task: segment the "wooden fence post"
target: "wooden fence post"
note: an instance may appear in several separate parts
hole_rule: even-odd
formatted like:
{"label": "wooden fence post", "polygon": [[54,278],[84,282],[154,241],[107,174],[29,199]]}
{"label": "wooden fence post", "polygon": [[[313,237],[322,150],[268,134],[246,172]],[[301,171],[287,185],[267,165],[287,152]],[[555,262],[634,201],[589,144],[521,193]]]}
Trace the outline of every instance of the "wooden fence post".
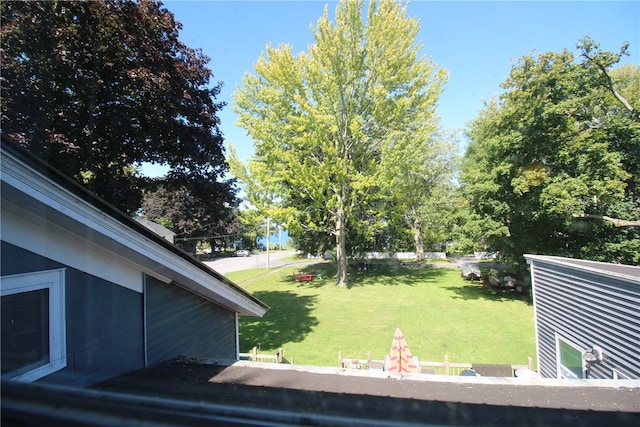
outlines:
{"label": "wooden fence post", "polygon": [[341,368],[343,367],[342,360],[343,360],[342,355],[342,351],[339,351],[338,353],[339,367]]}
{"label": "wooden fence post", "polygon": [[281,348],[278,352],[277,355],[277,363],[283,363],[284,357],[283,355],[284,349]]}
{"label": "wooden fence post", "polygon": [[445,375],[449,375],[449,362],[448,355],[445,355],[444,357],[444,361]]}
{"label": "wooden fence post", "polygon": [[258,358],[257,354],[258,350],[257,346],[254,346],[252,350],[252,360],[257,362]]}
{"label": "wooden fence post", "polygon": [[371,369],[371,352],[368,352],[367,355],[367,369]]}
{"label": "wooden fence post", "polygon": [[532,370],[532,357],[528,356],[530,357],[527,357],[527,361],[528,361],[527,365],[529,370]]}

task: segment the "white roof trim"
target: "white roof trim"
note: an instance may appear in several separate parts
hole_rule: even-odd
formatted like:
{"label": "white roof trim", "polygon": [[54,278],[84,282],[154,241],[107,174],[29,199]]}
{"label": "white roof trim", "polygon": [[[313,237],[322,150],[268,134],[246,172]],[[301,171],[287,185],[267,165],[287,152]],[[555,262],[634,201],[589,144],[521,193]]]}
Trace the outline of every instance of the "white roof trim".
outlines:
{"label": "white roof trim", "polygon": [[30,198],[32,202],[25,201],[27,205],[34,201],[68,219],[66,223],[70,232],[82,236],[89,230],[92,241],[108,249],[149,275],[154,276],[164,281],[169,279],[198,294],[233,310],[244,316],[263,316],[267,308],[251,296],[233,288],[215,277],[215,271],[210,274],[144,235],[136,232],[119,221],[33,169],[3,149],[0,166],[2,182],[16,189]]}
{"label": "white roof trim", "polygon": [[640,267],[627,265],[617,264],[586,260],[552,256],[524,254],[524,256],[529,264],[533,262],[538,261],[546,263],[584,271],[589,271],[601,275],[611,276],[640,284]]}

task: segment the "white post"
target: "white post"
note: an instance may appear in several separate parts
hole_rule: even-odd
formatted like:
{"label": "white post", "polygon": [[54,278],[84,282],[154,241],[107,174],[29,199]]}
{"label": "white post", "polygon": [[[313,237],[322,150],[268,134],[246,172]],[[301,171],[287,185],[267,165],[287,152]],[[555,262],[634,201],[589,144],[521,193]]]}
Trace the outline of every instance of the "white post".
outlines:
{"label": "white post", "polygon": [[270,236],[270,218],[267,218],[267,230],[266,253],[267,257],[266,262],[266,269],[269,269],[269,256]]}

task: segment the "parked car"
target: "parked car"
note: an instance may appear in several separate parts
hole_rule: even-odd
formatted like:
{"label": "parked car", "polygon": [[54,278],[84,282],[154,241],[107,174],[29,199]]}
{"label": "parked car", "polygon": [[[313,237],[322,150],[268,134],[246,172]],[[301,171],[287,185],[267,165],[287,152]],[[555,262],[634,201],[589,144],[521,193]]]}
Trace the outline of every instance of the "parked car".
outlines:
{"label": "parked car", "polygon": [[233,256],[240,257],[247,257],[251,255],[251,252],[248,250],[238,250],[233,253]]}

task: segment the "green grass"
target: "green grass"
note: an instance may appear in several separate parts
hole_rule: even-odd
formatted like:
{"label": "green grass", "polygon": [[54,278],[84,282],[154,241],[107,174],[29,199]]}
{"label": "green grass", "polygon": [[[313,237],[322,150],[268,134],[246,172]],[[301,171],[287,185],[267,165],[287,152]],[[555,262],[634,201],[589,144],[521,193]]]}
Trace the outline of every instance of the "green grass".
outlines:
{"label": "green grass", "polygon": [[373,359],[383,359],[389,351],[395,328],[401,328],[412,352],[423,361],[442,361],[446,353],[452,362],[526,364],[528,356],[535,357],[533,309],[524,295],[487,288],[477,282],[463,281],[456,268],[389,268],[351,273],[349,288],[335,286],[335,273],[329,265],[309,268],[316,273],[323,272],[323,278],[308,282],[297,283],[292,279],[293,268],[271,271],[267,274],[262,270],[245,271],[228,274],[229,278],[272,307],[262,319],[244,318],[240,320],[240,350],[247,353],[254,346],[259,346],[261,352],[272,353],[283,347],[286,358],[294,357],[296,364],[336,366],[338,362],[338,352],[342,350],[344,357],[363,358],[370,352]]}

